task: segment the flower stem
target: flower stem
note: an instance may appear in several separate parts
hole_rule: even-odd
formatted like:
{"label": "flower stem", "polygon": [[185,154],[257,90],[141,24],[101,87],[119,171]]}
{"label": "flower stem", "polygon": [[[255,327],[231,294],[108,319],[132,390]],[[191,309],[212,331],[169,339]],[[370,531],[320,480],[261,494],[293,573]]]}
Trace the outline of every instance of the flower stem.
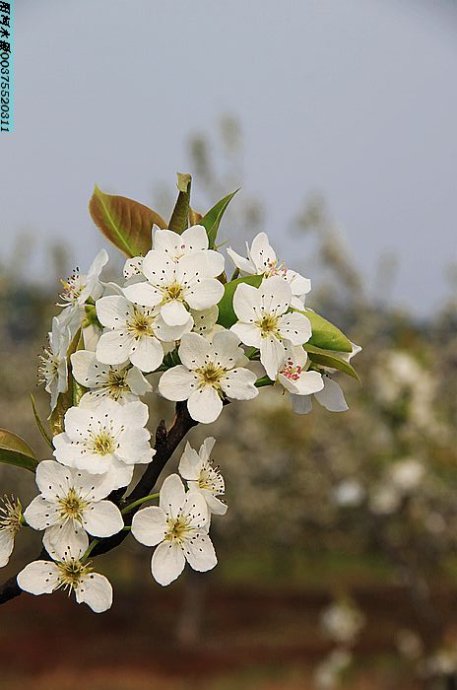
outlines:
{"label": "flower stem", "polygon": [[122,515],[126,514],[138,506],[141,505],[146,502],[159,498],[159,493],[154,493],[140,498],[126,506],[121,512]]}
{"label": "flower stem", "polygon": [[271,385],[275,384],[274,383],[268,376],[264,376],[264,377],[258,379],[255,383],[255,385],[257,388],[266,386]]}

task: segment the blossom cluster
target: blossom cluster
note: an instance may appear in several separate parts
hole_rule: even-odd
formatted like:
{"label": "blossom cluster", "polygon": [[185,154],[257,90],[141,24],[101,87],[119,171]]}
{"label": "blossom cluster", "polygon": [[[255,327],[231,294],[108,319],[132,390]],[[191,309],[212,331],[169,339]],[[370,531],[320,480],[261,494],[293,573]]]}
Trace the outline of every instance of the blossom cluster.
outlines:
{"label": "blossom cluster", "polygon": [[[208,571],[218,563],[209,534],[211,514],[222,516],[226,512],[224,479],[211,460],[215,440],[207,437],[198,452],[187,443],[176,472],[164,479],[160,492],[129,503],[125,494],[133,478],[135,467],[153,464],[155,453],[148,428],[149,408],[142,398],[154,392],[168,400],[184,404],[191,420],[207,425],[217,419],[226,403],[255,399],[264,386],[275,385],[290,394],[294,411],[309,412],[312,396],[331,412],[348,409],[341,388],[332,377],[336,369],[312,360],[305,349],[313,335],[311,312],[305,304],[311,281],[280,263],[264,232],[257,235],[243,257],[229,248],[228,252],[236,273],[227,283],[225,255],[210,246],[207,228],[196,224],[180,232],[153,227],[151,248],[142,256],[130,256],[125,263],[122,282],[103,282],[101,274],[108,261],[107,251],[101,250],[86,274],[76,273],[64,282],[59,314],[53,318],[48,347],[41,357],[40,376],[50,397],[53,459],[44,459],[36,466],[36,482],[39,493],[23,512],[20,503],[8,498],[0,515],[0,565],[6,564],[12,551],[15,535],[22,525],[41,531],[46,558],[30,562],[16,578],[21,589],[34,594],[50,593],[62,587],[74,591],[78,602],[84,601],[97,613],[112,605],[112,588],[106,577],[93,571],[89,558],[101,540],[129,531],[138,542],[154,549],[151,564],[152,576],[163,586],[178,578],[187,563],[196,571]],[[355,346],[345,356],[346,363],[360,349]],[[158,505],[142,506],[158,500]]]}

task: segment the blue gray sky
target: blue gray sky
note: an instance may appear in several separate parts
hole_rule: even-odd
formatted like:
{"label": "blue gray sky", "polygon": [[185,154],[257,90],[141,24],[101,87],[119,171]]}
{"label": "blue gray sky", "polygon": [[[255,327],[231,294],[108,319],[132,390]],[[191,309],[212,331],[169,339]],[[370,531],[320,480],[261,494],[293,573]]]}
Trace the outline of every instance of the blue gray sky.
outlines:
{"label": "blue gray sky", "polygon": [[[388,252],[397,254],[401,266],[391,299],[424,316],[440,305],[448,291],[445,268],[457,259],[457,136],[457,5],[443,0],[232,0],[224,3],[211,0],[81,0],[77,2],[16,0],[16,73],[15,134],[0,136],[0,259],[5,259],[21,229],[31,230],[35,238],[34,271],[44,271],[44,244],[52,237],[65,238],[71,246],[74,265],[86,266],[100,243],[86,210],[94,182],[104,188],[152,204],[151,190],[161,181],[174,185],[176,171],[189,169],[186,142],[191,132],[212,132],[220,116],[227,112],[239,119],[244,136],[243,191],[266,202],[267,229],[276,245],[307,194],[322,193],[353,257],[370,281],[380,256]],[[291,259],[296,251],[288,242],[287,251]],[[318,283],[310,264],[308,275]]]}

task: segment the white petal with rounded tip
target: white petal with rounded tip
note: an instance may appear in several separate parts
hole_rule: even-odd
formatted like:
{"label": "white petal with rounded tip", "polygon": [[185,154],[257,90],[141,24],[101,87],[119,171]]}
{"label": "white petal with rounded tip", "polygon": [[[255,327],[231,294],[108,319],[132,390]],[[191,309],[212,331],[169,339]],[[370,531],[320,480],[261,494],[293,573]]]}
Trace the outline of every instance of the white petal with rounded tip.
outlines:
{"label": "white petal with rounded tip", "polygon": [[308,414],[312,409],[312,405],[311,396],[297,395],[292,394],[291,398],[293,410],[296,414]]}
{"label": "white petal with rounded tip", "polygon": [[192,448],[188,442],[187,443],[179,463],[178,470],[182,477],[187,480],[198,480],[202,466],[202,460],[196,450]]}
{"label": "white petal with rounded tip", "polygon": [[126,429],[121,436],[116,454],[124,462],[128,464],[137,464],[150,463],[156,451],[152,449],[149,442],[150,438],[150,432],[143,428],[135,427],[130,429]]}
{"label": "white petal with rounded tip", "polygon": [[134,516],[132,522],[131,532],[137,541],[147,546],[154,546],[160,543],[165,537],[167,526],[167,520],[165,512],[159,506],[153,506],[139,510]]}
{"label": "white petal with rounded tip", "polygon": [[56,524],[46,530],[43,536],[43,545],[51,557],[58,559],[70,556],[76,558],[78,554],[83,553],[88,549],[89,541],[87,534],[79,524],[75,524],[70,520],[65,523]]}
{"label": "white petal with rounded tip", "polygon": [[178,365],[163,373],[159,381],[158,389],[160,394],[165,398],[169,400],[178,401],[186,400],[196,388],[197,382],[196,376],[183,365]]}
{"label": "white petal with rounded tip", "polygon": [[205,572],[213,568],[217,565],[217,559],[213,545],[208,535],[204,532],[196,532],[193,536],[192,540],[186,540],[185,545],[185,557],[190,566],[195,570],[201,572]]}
{"label": "white petal with rounded tip", "polygon": [[188,253],[197,251],[208,250],[209,241],[205,227],[201,225],[195,225],[188,228],[179,236],[180,240],[180,243],[184,244]]}
{"label": "white petal with rounded tip", "polygon": [[174,259],[177,252],[177,246],[181,236],[174,232],[167,229],[160,229],[155,233],[154,238],[154,249],[167,254]]}
{"label": "white petal with rounded tip", "polygon": [[151,566],[152,574],[155,580],[164,587],[177,579],[184,569],[185,563],[184,555],[181,548],[175,543],[167,541],[160,544],[156,549],[152,557]]}
{"label": "white petal with rounded tip", "polygon": [[0,529],[0,568],[4,567],[8,562],[14,548],[14,537],[10,529]]}
{"label": "white petal with rounded tip", "polygon": [[310,321],[306,316],[294,312],[285,314],[279,318],[278,328],[282,336],[290,341],[294,345],[299,345],[308,341],[312,334],[312,330]]}
{"label": "white petal with rounded tip", "polygon": [[216,439],[213,437],[207,437],[203,442],[200,448],[199,454],[203,461],[209,461],[213,449],[216,442]]}
{"label": "white petal with rounded tip", "polygon": [[124,288],[124,293],[130,301],[146,307],[154,307],[161,303],[162,297],[162,293],[157,288],[146,282],[139,282]]}
{"label": "white petal with rounded tip", "polygon": [[209,509],[211,513],[222,516],[226,514],[228,506],[215,496],[211,491],[207,490],[200,490],[205,499],[207,503]]}
{"label": "white petal with rounded tip", "polygon": [[220,383],[223,391],[227,396],[227,397],[239,400],[248,400],[257,397],[259,390],[255,386],[257,375],[245,368],[235,368],[227,373]]}
{"label": "white petal with rounded tip", "polygon": [[238,268],[242,271],[248,274],[253,274],[257,273],[256,268],[250,260],[243,257],[236,252],[232,248],[227,248],[227,253],[234,264]]}
{"label": "white petal with rounded tip", "polygon": [[190,370],[193,370],[202,367],[208,360],[212,351],[211,344],[202,336],[195,333],[191,333],[183,335],[178,352],[182,364]]}
{"label": "white petal with rounded tip", "polygon": [[127,428],[132,426],[137,427],[143,427],[147,424],[149,417],[149,410],[147,405],[141,401],[134,401],[117,408],[113,413],[116,414],[121,424]]}
{"label": "white petal with rounded tip", "polygon": [[161,509],[168,515],[172,517],[176,517],[180,511],[184,503],[185,497],[185,490],[182,482],[178,475],[175,473],[168,476],[163,483],[160,491],[159,504]]}
{"label": "white petal with rounded tip", "polygon": [[182,302],[176,300],[172,300],[162,305],[160,312],[165,323],[170,326],[182,326],[186,324],[189,318],[189,314]]}
{"label": "white petal with rounded tip", "polygon": [[197,529],[207,528],[209,518],[209,514],[207,504],[200,491],[190,490],[186,493],[183,509],[183,514],[189,517],[189,524],[192,528]]}
{"label": "white petal with rounded tip", "polygon": [[258,273],[264,273],[277,259],[276,254],[270,244],[266,233],[260,231],[252,241],[250,252],[250,257],[256,267]]}
{"label": "white petal with rounded tip", "polygon": [[212,341],[213,347],[212,346],[213,353],[212,360],[222,367],[228,369],[232,368],[236,365],[243,353],[239,346],[240,342],[239,338],[234,331],[229,331],[225,330],[215,334]]}
{"label": "white petal with rounded tip", "polygon": [[297,395],[303,395],[307,396],[311,394],[315,393],[323,388],[324,384],[321,374],[314,371],[309,371],[301,373],[296,381],[291,380],[280,372],[278,375],[278,382],[287,390],[291,393]]}
{"label": "white petal with rounded tip", "polygon": [[62,498],[67,494],[68,490],[72,484],[72,474],[70,470],[53,460],[44,460],[38,464],[35,477],[37,485],[42,495],[46,498],[54,500],[57,498]]}
{"label": "white petal with rounded tip", "polygon": [[232,326],[230,330],[236,334],[242,342],[246,345],[255,347],[259,349],[262,341],[261,333],[259,328],[253,324],[240,322],[237,322]]}
{"label": "white petal with rounded tip", "polygon": [[108,537],[113,535],[122,530],[124,526],[124,522],[121,514],[119,508],[110,501],[103,500],[92,504],[86,508],[83,513],[83,526],[88,533],[96,537]]}
{"label": "white petal with rounded tip", "polygon": [[324,377],[324,385],[323,389],[315,394],[315,396],[319,403],[329,411],[334,412],[341,412],[349,409],[342,390],[338,383],[327,377]]}
{"label": "white petal with rounded tip", "polygon": [[109,366],[98,361],[94,352],[86,350],[79,350],[71,355],[72,373],[77,382],[88,388],[98,387],[108,380],[110,368]]}
{"label": "white petal with rounded tip", "polygon": [[206,386],[205,387],[194,391],[189,397],[187,405],[190,416],[196,421],[203,423],[213,423],[219,416],[223,407],[222,401],[218,394],[212,386]]}
{"label": "white petal with rounded tip", "polygon": [[96,349],[96,356],[99,361],[105,364],[109,364],[113,365],[122,364],[129,359],[131,349],[134,338],[125,331],[116,330],[103,333],[98,341]]}
{"label": "white petal with rounded tip", "polygon": [[224,292],[224,288],[221,282],[214,278],[203,279],[200,283],[194,283],[185,293],[185,298],[190,308],[201,311],[207,309],[216,304],[222,299]]}
{"label": "white petal with rounded tip", "polygon": [[91,572],[81,578],[79,585],[75,589],[76,600],[79,603],[85,602],[95,613],[100,613],[106,611],[111,607],[113,598],[113,592],[112,587],[108,579],[104,576],[100,574]]}
{"label": "white petal with rounded tip", "polygon": [[233,308],[239,320],[243,322],[250,323],[258,319],[261,315],[260,307],[261,301],[261,294],[258,289],[250,285],[241,282],[236,288],[233,299]]}
{"label": "white petal with rounded tip", "polygon": [[296,272],[291,270],[287,270],[286,275],[286,279],[290,286],[292,291],[292,294],[296,296],[303,296],[309,293],[311,289],[311,281],[303,276]]}
{"label": "white petal with rounded tip", "polygon": [[263,282],[259,289],[261,297],[260,296],[261,303],[266,313],[279,315],[286,312],[291,302],[292,295],[290,287],[286,281],[279,276],[273,276],[263,281]]}
{"label": "white petal with rounded tip", "polygon": [[131,314],[132,308],[124,296],[113,295],[111,296],[103,297],[96,301],[96,310],[98,319],[103,326],[112,329],[119,329],[125,324],[127,319]]}
{"label": "white petal with rounded tip", "polygon": [[145,395],[147,393],[152,391],[152,386],[142,373],[137,367],[133,366],[129,370],[126,376],[126,382],[133,394],[141,396]]}
{"label": "white petal with rounded tip", "polygon": [[164,286],[174,281],[176,274],[176,265],[173,260],[164,252],[154,249],[149,251],[143,261],[143,273],[151,284],[157,287],[160,286]]}
{"label": "white petal with rounded tip", "polygon": [[[60,512],[56,504],[39,495],[40,496],[35,497],[24,512],[24,517],[28,525],[34,529],[39,530],[43,530],[55,524],[60,521]],[[70,468],[62,468],[66,470]]]}
{"label": "white petal with rounded tip", "polygon": [[18,585],[22,590],[35,595],[48,594],[52,593],[57,587],[59,583],[59,570],[57,566],[50,561],[39,560],[41,561],[35,561],[29,564],[18,574],[17,579]]}
{"label": "white petal with rounded tip", "polygon": [[154,337],[144,337],[134,343],[131,348],[130,361],[142,371],[148,373],[156,370],[162,363],[164,355],[164,350],[159,340]]}
{"label": "white petal with rounded tip", "polygon": [[270,379],[275,380],[279,369],[284,359],[284,347],[275,337],[271,336],[272,337],[262,338],[260,349],[260,358],[261,362],[265,368],[266,372]]}

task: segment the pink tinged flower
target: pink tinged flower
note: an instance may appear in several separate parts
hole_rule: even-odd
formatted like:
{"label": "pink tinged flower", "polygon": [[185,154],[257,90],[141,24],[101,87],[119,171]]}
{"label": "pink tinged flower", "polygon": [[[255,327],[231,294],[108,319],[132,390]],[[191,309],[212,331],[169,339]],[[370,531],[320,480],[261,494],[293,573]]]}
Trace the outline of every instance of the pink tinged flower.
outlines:
{"label": "pink tinged flower", "polygon": [[106,611],[111,607],[113,597],[112,586],[106,577],[93,571],[89,564],[82,561],[83,551],[79,549],[70,554],[65,554],[55,562],[42,560],[31,562],[17,576],[18,585],[22,590],[34,595],[49,594],[59,589],[74,591],[77,603],[86,603],[94,612],[99,613]]}
{"label": "pink tinged flower", "polygon": [[165,323],[158,310],[153,308],[143,307],[128,301],[125,297],[113,295],[102,298],[96,302],[97,315],[100,321],[106,329],[98,342],[96,352],[97,359],[104,364],[119,365],[129,361],[143,372],[153,372],[161,365],[168,343],[174,342],[182,336],[186,328],[190,330],[192,326],[191,320],[187,326],[171,327]]}
{"label": "pink tinged flower", "polygon": [[61,464],[83,470],[96,475],[108,473],[113,482],[113,489],[128,485],[132,477],[134,464],[150,463],[155,452],[150,446],[150,433],[145,427],[148,420],[148,407],[140,401],[126,403],[122,405],[110,399],[101,401],[97,407],[80,405],[69,409],[64,417],[65,431],[53,438],[55,448],[54,455]]}
{"label": "pink tinged flower", "polygon": [[206,502],[210,512],[219,515],[224,515],[227,510],[227,506],[219,497],[224,495],[225,491],[225,483],[221,474],[218,469],[214,467],[211,461],[211,453],[215,443],[215,438],[209,437],[203,442],[198,453],[187,443],[184,452],[181,457],[178,470],[181,476],[186,480],[190,490],[196,491],[202,494]]}
{"label": "pink tinged flower", "polygon": [[179,261],[185,256],[203,252],[208,266],[208,275],[214,277],[223,273],[224,269],[224,259],[223,255],[216,251],[209,249],[209,242],[206,230],[203,226],[199,225],[188,227],[181,235],[167,229],[157,229],[154,236],[154,249],[164,253],[175,262]]}
{"label": "pink tinged flower", "polygon": [[287,345],[301,345],[309,340],[312,334],[310,320],[302,314],[288,311],[291,303],[292,295],[289,285],[281,277],[275,276],[264,280],[259,288],[244,284],[240,284],[235,291],[233,302],[233,307],[239,321],[230,328],[240,339],[244,344],[258,348],[260,352],[260,359],[270,379],[275,380],[284,358]]}
{"label": "pink tinged flower", "polygon": [[315,371],[308,371],[308,359],[307,354],[301,346],[294,346],[286,349],[285,357],[278,372],[277,381],[288,391],[293,394],[304,396],[323,390],[324,382],[321,374]]}
{"label": "pink tinged flower", "polygon": [[248,258],[244,258],[235,252],[230,248],[227,251],[235,266],[245,273],[263,275],[267,278],[274,276],[279,276],[285,280],[290,286],[292,294],[291,303],[297,308],[303,308],[304,297],[311,289],[311,283],[309,279],[305,278],[298,273],[289,269],[283,264],[278,261],[276,254],[269,242],[268,237],[265,233],[261,232],[254,239],[250,248],[246,243],[246,249]]}
{"label": "pink tinged flower", "polygon": [[70,343],[71,335],[69,328],[62,324],[56,316],[52,321],[52,330],[48,333],[49,341],[49,348],[44,350],[44,354],[40,358],[39,372],[40,382],[45,384],[45,389],[51,396],[51,412],[56,407],[58,395],[68,390],[68,380],[67,351]]}
{"label": "pink tinged flower", "polygon": [[224,289],[222,284],[215,277],[215,267],[206,252],[202,251],[186,255],[176,262],[165,252],[153,249],[146,256],[143,261],[143,272],[147,281],[126,287],[123,292],[131,300],[143,306],[157,308],[166,324],[175,327],[179,326],[183,329],[181,334],[191,329],[193,322],[189,309],[200,310],[207,309],[218,303],[223,295]]}
{"label": "pink tinged flower", "polygon": [[0,501],[0,568],[6,566],[12,553],[14,548],[15,539],[17,532],[21,529],[22,508],[19,500],[5,495]]}
{"label": "pink tinged flower", "polygon": [[258,395],[258,390],[255,386],[257,376],[245,367],[248,361],[239,345],[239,339],[234,333],[225,331],[216,333],[211,341],[195,333],[183,335],[178,352],[182,364],[167,370],[160,379],[158,388],[162,396],[170,400],[179,401],[187,400],[188,412],[194,420],[204,423],[210,423],[216,420],[222,410],[224,398],[242,400],[252,399]]}
{"label": "pink tinged flower", "polygon": [[120,403],[136,401],[141,396],[151,391],[152,387],[140,370],[129,363],[121,365],[109,365],[101,363],[97,360],[95,352],[84,350],[79,350],[71,356],[72,372],[77,382],[89,390],[83,396],[84,404],[90,403],[98,404],[101,399],[110,398]]}
{"label": "pink tinged flower", "polygon": [[165,587],[177,578],[183,570],[186,562],[196,571],[204,572],[214,568],[218,561],[211,541],[208,535],[209,515],[206,501],[200,493],[192,491],[186,493],[182,482],[177,474],[172,474],[164,481],[160,493],[159,506],[145,508],[136,513],[132,522],[132,534],[141,543],[147,546],[156,546],[151,563],[152,575],[157,582]]}
{"label": "pink tinged flower", "polygon": [[88,533],[96,537],[109,537],[123,529],[124,523],[120,511],[111,501],[105,500],[114,488],[110,475],[94,475],[82,470],[66,467],[52,460],[39,462],[36,473],[36,482],[41,493],[30,504],[24,512],[24,516],[29,526],[37,530],[44,530],[43,543],[48,553],[59,556],[66,552],[75,553],[80,549],[83,553],[89,546]]}
{"label": "pink tinged flower", "polygon": [[[338,383],[326,375],[323,375],[323,388],[313,394],[319,404],[331,412],[342,412],[349,409],[342,390]],[[299,414],[306,414],[310,412],[312,408],[311,396],[306,395],[292,395],[292,402],[294,411]]]}

